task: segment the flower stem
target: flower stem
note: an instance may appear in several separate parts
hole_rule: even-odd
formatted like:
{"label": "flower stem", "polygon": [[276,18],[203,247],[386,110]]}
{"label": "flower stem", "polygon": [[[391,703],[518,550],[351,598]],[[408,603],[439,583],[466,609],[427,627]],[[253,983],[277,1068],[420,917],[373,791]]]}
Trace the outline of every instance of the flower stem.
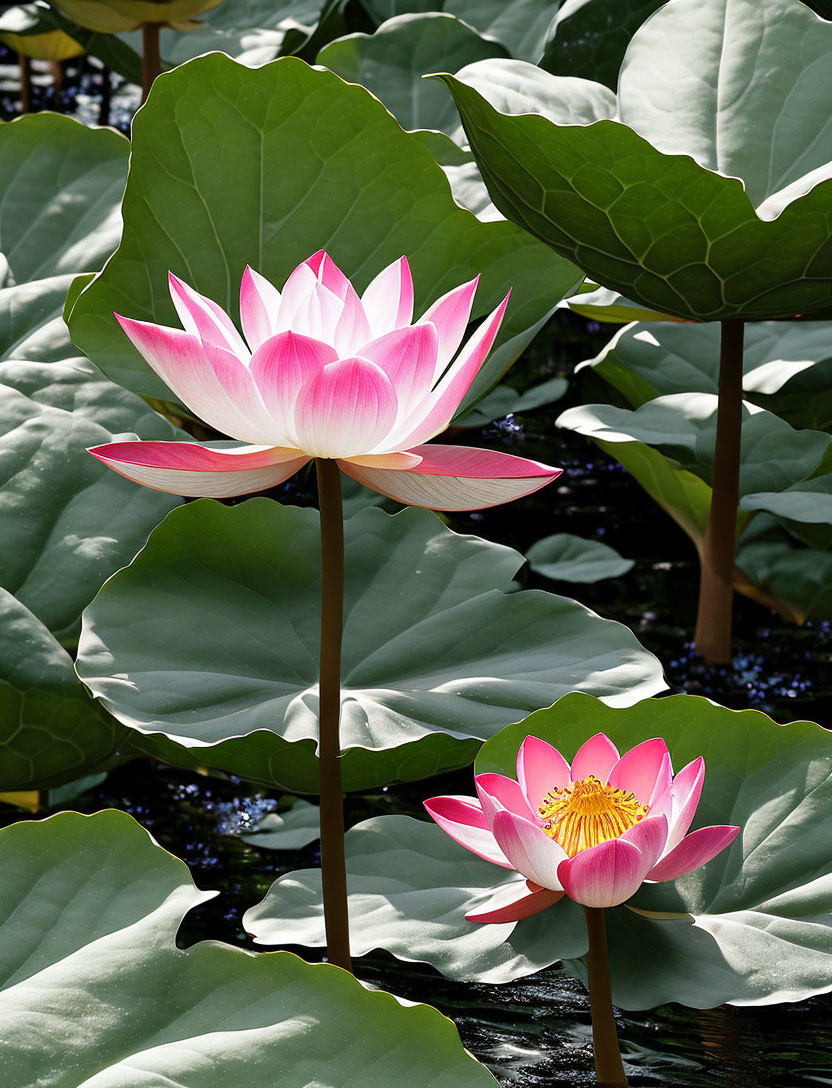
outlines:
{"label": "flower stem", "polygon": [[142,23],[142,91],[141,104],[145,103],[154,80],[162,72],[160,52],[160,23]]}
{"label": "flower stem", "polygon": [[739,319],[721,322],[721,343],[716,442],[715,446],[712,496],[701,561],[700,593],[694,642],[697,650],[709,664],[728,663],[731,659],[731,640],[733,601],[733,579],[741,445],[743,354],[744,323]]}
{"label": "flower stem", "polygon": [[340,469],[334,460],[317,458],[316,463],[321,525],[322,573],[320,679],[319,686],[319,779],[321,822],[321,859],[324,914],[329,962],[351,971],[344,838],[344,822],[339,733],[341,693],[340,687],[341,648],[343,620],[344,559],[343,516]]}
{"label": "flower stem", "polygon": [[604,909],[584,907],[589,944],[588,954],[589,988],[597,1085],[601,1088],[628,1088],[620,1052],[613,1013]]}

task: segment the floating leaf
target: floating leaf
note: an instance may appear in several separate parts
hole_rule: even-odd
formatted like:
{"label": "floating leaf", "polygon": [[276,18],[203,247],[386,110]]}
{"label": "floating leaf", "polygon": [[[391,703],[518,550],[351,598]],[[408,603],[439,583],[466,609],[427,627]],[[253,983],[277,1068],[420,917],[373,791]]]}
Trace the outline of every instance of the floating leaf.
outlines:
{"label": "floating leaf", "polygon": [[0,589],[0,766],[0,790],[42,789],[68,782],[108,762],[126,741],[128,732],[91,700],[75,674],[71,658],[44,626],[27,608],[4,590]]}
{"label": "floating leaf", "polygon": [[173,440],[180,433],[133,395],[106,379],[84,359],[60,363],[4,362],[0,367],[0,529],[5,546],[0,551],[0,586],[10,591],[61,639],[73,640],[78,634],[81,612],[111,573],[132,559],[153,527],[180,502],[179,498],[138,486],[112,472],[87,453],[87,447],[111,441],[115,435],[130,431],[148,439]]}
{"label": "floating leaf", "polygon": [[[170,514],[132,564],[109,580],[87,612],[76,665],[85,683],[121,721],[136,730],[141,747],[173,763],[200,763],[301,793],[317,792],[318,776],[316,755],[320,579],[318,514],[315,510],[284,507],[262,497],[230,508],[208,499],[189,504]],[[509,592],[523,556],[503,546],[449,531],[433,513],[411,507],[394,516],[369,507],[346,521],[346,581],[341,735],[345,789],[358,789],[418,778],[468,763],[485,737],[530,710],[579,687],[624,705],[662,688],[659,664],[622,625],[602,620],[576,603],[541,591]]]}
{"label": "floating leaf", "polygon": [[191,1088],[217,1088],[244,1083],[252,1088],[274,1088],[275,1082],[345,1088],[371,1076],[407,1088],[487,1088],[495,1079],[464,1050],[452,1023],[427,1005],[404,1005],[391,995],[366,989],[347,972],[324,964],[310,965],[287,953],[254,955],[218,942],[202,942],[183,950],[175,942],[182,916],[215,894],[197,890],[185,865],[158,846],[130,816],[111,809],[88,817],[68,811],[43,821],[18,823],[0,832],[2,942],[0,948],[0,1012],[4,1025],[4,1075],[12,1085],[37,1084],[42,1088],[124,1088],[128,1085],[186,1084]]}
{"label": "floating leaf", "polygon": [[832,56],[832,28],[795,0],[771,0],[761,7],[755,0],[671,0],[640,27],[630,42],[621,68],[615,119],[576,125],[569,106],[561,116],[551,111],[566,77],[549,76],[529,66],[528,83],[539,87],[541,102],[534,113],[527,103],[520,112],[504,97],[501,62],[485,60],[445,79],[457,102],[471,147],[496,206],[505,215],[579,265],[596,282],[659,312],[692,320],[764,319],[824,309],[832,304],[832,223],[829,212],[832,168],[832,115],[827,74]]}
{"label": "floating leaf", "polygon": [[320,807],[301,799],[295,802],[286,813],[271,813],[262,818],[249,834],[240,836],[243,840],[251,845],[266,849],[291,850],[301,849],[320,838]]}
{"label": "floating leaf", "polygon": [[172,394],[134,350],[113,317],[113,311],[164,324],[176,323],[166,279],[169,268],[236,315],[240,278],[247,262],[280,285],[295,265],[322,246],[361,288],[386,264],[406,253],[413,264],[418,310],[461,281],[482,272],[476,316],[489,311],[513,283],[516,302],[510,306],[498,346],[469,393],[468,404],[486,393],[577,281],[577,270],[510,223],[481,223],[453,203],[444,174],[418,136],[407,134],[368,91],[290,57],[253,70],[213,53],[159,77],[134,124],[130,177],[124,203],[124,240],[104,271],[79,295],[69,319],[73,339],[109,376],[142,395],[172,399]]}
{"label": "floating leaf", "polygon": [[[369,818],[346,833],[351,947],[354,957],[381,948],[403,960],[427,962],[450,978],[502,983],[533,973],[559,958],[581,956],[587,948],[582,909],[567,901],[554,926],[551,912],[543,912],[519,927],[508,924],[475,925],[465,921],[464,915],[489,899],[497,886],[517,883],[517,874],[483,861],[454,842],[435,824],[400,815]],[[275,882],[261,903],[245,912],[244,926],[260,945],[298,944],[310,947],[325,946],[320,869],[294,871]]]}
{"label": "floating leaf", "polygon": [[606,578],[617,577],[626,573],[633,567],[635,561],[624,558],[610,546],[596,540],[587,540],[572,534],[558,533],[539,540],[528,549],[526,556],[532,570],[550,579],[578,583],[593,583]]}
{"label": "floating leaf", "polygon": [[[702,1009],[728,1002],[753,1005],[797,1001],[832,989],[828,967],[832,944],[832,848],[826,819],[832,799],[832,735],[812,722],[779,726],[759,711],[730,711],[699,697],[684,695],[645,700],[627,709],[613,709],[586,695],[572,694],[500,732],[480,749],[476,773],[495,771],[515,776],[516,752],[528,733],[554,744],[569,760],[587,738],[602,730],[624,751],[656,735],[667,741],[676,770],[702,754],[707,775],[694,826],[734,822],[743,828],[735,843],[707,865],[672,883],[645,884],[628,904],[607,911],[614,1002],[622,1008],[642,1009],[674,1001]],[[580,928],[580,908],[565,898],[544,912],[514,925],[466,923],[463,915],[485,899],[488,890],[513,879],[510,872],[476,858],[434,826],[399,816],[374,819],[348,833],[351,925],[360,951],[381,946],[406,959],[428,961],[450,977],[506,982],[563,959],[565,969],[586,980],[585,937]],[[246,925],[263,944],[289,940],[320,944],[319,874],[306,870],[280,878],[260,905],[247,912]]]}

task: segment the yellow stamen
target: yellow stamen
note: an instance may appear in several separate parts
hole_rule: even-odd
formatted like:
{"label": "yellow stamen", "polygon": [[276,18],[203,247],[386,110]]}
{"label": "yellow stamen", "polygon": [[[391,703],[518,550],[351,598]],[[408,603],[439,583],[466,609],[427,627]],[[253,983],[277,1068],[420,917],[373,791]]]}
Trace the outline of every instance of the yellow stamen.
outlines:
{"label": "yellow stamen", "polygon": [[545,821],[542,829],[563,847],[569,857],[606,841],[618,838],[648,814],[650,805],[641,804],[633,792],[601,783],[595,776],[591,775],[565,787],[553,789],[546,795],[537,811]]}

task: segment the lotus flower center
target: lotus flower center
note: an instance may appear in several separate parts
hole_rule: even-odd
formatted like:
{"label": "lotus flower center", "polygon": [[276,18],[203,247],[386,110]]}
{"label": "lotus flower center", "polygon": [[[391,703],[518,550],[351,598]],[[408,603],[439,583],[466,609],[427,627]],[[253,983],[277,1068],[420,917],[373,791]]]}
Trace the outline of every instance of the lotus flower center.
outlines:
{"label": "lotus flower center", "polygon": [[564,787],[551,790],[543,800],[538,809],[539,816],[544,819],[543,830],[563,847],[569,857],[606,841],[618,838],[648,814],[650,805],[641,804],[633,792],[601,783],[595,776],[591,775]]}

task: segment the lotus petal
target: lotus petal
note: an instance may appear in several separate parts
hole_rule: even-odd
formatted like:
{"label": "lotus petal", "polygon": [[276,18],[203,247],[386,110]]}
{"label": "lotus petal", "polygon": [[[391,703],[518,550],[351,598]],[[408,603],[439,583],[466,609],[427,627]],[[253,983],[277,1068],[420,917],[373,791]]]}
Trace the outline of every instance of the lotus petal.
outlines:
{"label": "lotus petal", "polygon": [[499,887],[485,905],[465,915],[467,921],[482,923],[508,923],[520,921],[544,910],[556,903],[563,897],[564,893],[540,887],[529,881],[518,882]]}
{"label": "lotus petal", "polygon": [[275,486],[287,479],[301,468],[310,458],[296,449],[244,446],[237,449],[218,449],[187,442],[132,441],[110,443],[88,449],[91,454],[128,479],[160,491],[192,497],[222,498],[251,493]]}
{"label": "lotus petal", "polygon": [[537,462],[507,454],[466,447],[431,444],[414,447],[409,452],[422,457],[419,464],[405,472],[358,466],[352,461],[340,461],[343,471],[366,486],[406,504],[441,510],[479,509],[509,501],[534,492],[559,475],[561,471]]}
{"label": "lotus petal", "polygon": [[479,857],[505,868],[513,868],[497,843],[479,803],[473,798],[449,796],[440,796],[425,801],[424,806],[431,817],[451,838]]}

